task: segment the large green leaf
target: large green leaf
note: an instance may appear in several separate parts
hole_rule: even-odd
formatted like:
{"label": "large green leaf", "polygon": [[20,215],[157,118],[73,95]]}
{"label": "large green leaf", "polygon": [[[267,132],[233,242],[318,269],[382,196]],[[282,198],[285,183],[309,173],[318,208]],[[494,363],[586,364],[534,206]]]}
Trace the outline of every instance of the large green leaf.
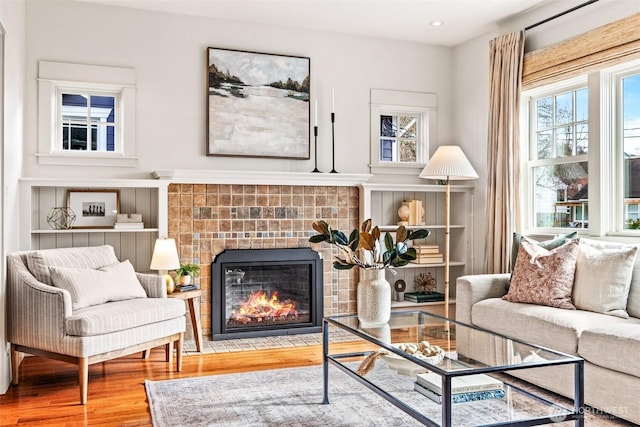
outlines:
{"label": "large green leaf", "polygon": [[328,235],[323,234],[319,234],[310,237],[309,240],[312,243],[319,243],[323,242],[328,241],[330,240]]}
{"label": "large green leaf", "polygon": [[419,229],[409,233],[408,240],[422,239],[427,237],[430,235],[430,231],[425,229]]}
{"label": "large green leaf", "polygon": [[348,245],[349,241],[344,233],[338,230],[331,230],[332,240],[337,243],[343,245]]}
{"label": "large green leaf", "polygon": [[333,267],[338,270],[349,270],[353,268],[355,266],[351,264],[343,264],[337,261],[336,260],[333,264]]}
{"label": "large green leaf", "polygon": [[385,232],[385,237],[384,239],[386,251],[389,252],[395,249],[395,246],[391,234],[387,232],[386,234]]}
{"label": "large green leaf", "polygon": [[398,258],[392,261],[391,265],[395,267],[399,267],[407,265],[409,262],[410,261]]}
{"label": "large green leaf", "polygon": [[415,249],[415,248],[412,247],[407,249],[406,253],[402,254],[405,259],[409,259],[408,257],[413,260],[417,258],[417,253]]}
{"label": "large green leaf", "polygon": [[349,247],[350,247],[352,251],[356,251],[357,248],[359,244],[360,234],[357,230],[354,229],[351,233],[350,237],[349,238]]}

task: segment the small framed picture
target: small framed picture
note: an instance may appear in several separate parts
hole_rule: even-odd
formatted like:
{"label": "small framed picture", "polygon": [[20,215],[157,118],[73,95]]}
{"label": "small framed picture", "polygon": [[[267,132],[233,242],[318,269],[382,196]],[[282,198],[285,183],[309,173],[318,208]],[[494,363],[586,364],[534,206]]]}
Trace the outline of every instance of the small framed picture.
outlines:
{"label": "small framed picture", "polygon": [[76,220],[71,228],[113,228],[117,215],[120,211],[119,190],[88,190],[70,189],[67,193],[67,207],[72,209],[76,216]]}

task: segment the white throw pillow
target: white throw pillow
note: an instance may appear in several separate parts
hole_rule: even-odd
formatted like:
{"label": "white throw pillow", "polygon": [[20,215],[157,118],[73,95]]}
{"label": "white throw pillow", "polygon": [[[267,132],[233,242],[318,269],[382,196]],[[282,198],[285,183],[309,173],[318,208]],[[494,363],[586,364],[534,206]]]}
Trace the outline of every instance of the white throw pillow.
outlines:
{"label": "white throw pillow", "polygon": [[146,293],[138,280],[134,269],[130,262],[127,260],[122,262],[96,269],[61,267],[49,267],[54,286],[64,289],[70,292],[74,311],[77,309],[108,302],[147,297]]}
{"label": "white throw pillow", "polygon": [[634,246],[609,247],[605,248],[593,246],[581,240],[576,263],[575,279],[572,298],[576,308],[624,318],[630,317],[626,310],[633,269],[638,248]]}

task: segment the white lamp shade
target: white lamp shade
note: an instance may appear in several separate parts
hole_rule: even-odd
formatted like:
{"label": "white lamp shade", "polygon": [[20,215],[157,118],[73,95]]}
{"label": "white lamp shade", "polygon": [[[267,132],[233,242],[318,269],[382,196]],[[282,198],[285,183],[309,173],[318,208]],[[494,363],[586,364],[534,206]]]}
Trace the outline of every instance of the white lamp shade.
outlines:
{"label": "white lamp shade", "polygon": [[155,244],[150,267],[153,270],[174,270],[179,268],[180,264],[175,239],[170,238],[157,239]]}
{"label": "white lamp shade", "polygon": [[477,179],[478,175],[471,164],[468,160],[459,146],[440,146],[427,163],[419,175],[420,178],[424,178],[440,180],[460,180]]}

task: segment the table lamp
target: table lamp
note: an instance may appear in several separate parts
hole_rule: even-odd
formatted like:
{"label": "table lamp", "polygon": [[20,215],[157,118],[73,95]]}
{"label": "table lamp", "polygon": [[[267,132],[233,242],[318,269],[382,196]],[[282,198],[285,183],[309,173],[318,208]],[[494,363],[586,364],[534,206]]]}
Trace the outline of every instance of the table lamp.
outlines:
{"label": "table lamp", "polygon": [[420,178],[439,180],[443,180],[445,184],[445,252],[444,256],[445,278],[445,307],[444,316],[449,319],[450,257],[450,180],[462,180],[477,179],[478,175],[468,160],[459,146],[440,146],[433,155],[419,175]]}
{"label": "table lamp", "polygon": [[158,238],[156,240],[150,266],[151,270],[158,270],[160,275],[164,277],[168,293],[172,293],[175,289],[175,282],[173,277],[168,274],[168,270],[174,270],[179,268],[180,264],[175,239],[171,238]]}

